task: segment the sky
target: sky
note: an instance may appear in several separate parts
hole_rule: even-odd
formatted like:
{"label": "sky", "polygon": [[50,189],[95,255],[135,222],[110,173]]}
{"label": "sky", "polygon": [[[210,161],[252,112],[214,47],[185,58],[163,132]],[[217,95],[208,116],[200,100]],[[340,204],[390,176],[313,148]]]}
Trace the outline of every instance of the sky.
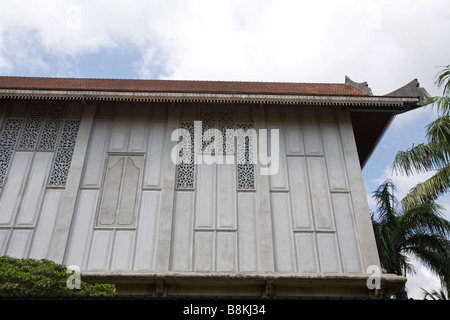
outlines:
{"label": "sky", "polygon": [[[174,0],[154,1],[132,0],[127,1],[107,0],[1,0],[0,21],[0,75],[62,77],[142,79],[211,80],[342,83],[346,75],[356,82],[367,82],[375,95],[384,95],[415,79],[433,96],[443,93],[434,85],[434,78],[440,67],[450,64],[450,3],[446,0],[408,1],[330,0],[303,1],[297,0]],[[428,107],[397,116],[363,169],[363,176],[370,207],[375,206],[370,195],[385,179],[392,178],[397,185],[399,198],[403,197],[410,188],[430,175],[408,177],[393,175],[390,166],[397,151],[425,141],[425,126],[437,115]],[[407,278],[408,297],[422,299],[421,286],[429,290],[439,289],[439,281],[417,263],[417,276]],[[443,206],[450,209],[450,197],[439,199]]]}

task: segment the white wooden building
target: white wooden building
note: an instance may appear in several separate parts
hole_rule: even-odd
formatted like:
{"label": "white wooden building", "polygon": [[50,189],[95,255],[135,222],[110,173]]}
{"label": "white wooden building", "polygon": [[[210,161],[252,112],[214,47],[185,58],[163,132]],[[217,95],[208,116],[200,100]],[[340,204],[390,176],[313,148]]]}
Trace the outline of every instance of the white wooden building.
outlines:
{"label": "white wooden building", "polygon": [[[380,265],[361,173],[361,169],[395,115],[417,107],[426,93],[415,80],[404,87],[385,96],[374,96],[366,83],[356,83],[347,78],[343,84],[87,79],[0,77],[0,254],[24,258],[49,259],[59,263],[79,266],[85,280],[116,283],[119,293],[170,296],[182,295],[307,297],[314,296],[360,297],[381,296],[403,286],[406,278],[382,274],[380,290],[372,290],[366,284],[374,266]],[[234,137],[223,149],[216,135],[213,141],[206,129],[215,129],[224,134],[227,129],[254,129],[261,142],[260,129],[267,129],[271,138],[266,145],[272,163],[232,161],[241,157]],[[203,154],[209,142],[215,141],[215,157],[224,155],[225,163],[175,163],[172,156],[183,144],[172,137],[178,128],[203,135],[191,139],[197,144],[192,149],[192,158]],[[248,152],[264,149],[264,145],[247,138],[244,143]],[[276,171],[262,175],[263,169],[276,164]],[[203,126],[196,131],[199,120]]]}

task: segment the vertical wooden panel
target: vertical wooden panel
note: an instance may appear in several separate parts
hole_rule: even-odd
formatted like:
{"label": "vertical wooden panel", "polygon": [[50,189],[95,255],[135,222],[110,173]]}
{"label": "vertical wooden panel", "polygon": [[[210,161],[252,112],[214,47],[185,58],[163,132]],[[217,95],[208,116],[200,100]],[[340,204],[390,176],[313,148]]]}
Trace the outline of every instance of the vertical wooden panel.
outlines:
{"label": "vertical wooden panel", "polygon": [[199,120],[198,111],[198,105],[196,104],[184,104],[182,108],[180,117],[180,121],[194,121]]}
{"label": "vertical wooden panel", "polygon": [[[167,116],[168,116],[166,132],[165,133],[163,152],[163,162],[164,166],[162,170],[161,197],[161,207],[158,220],[158,231],[155,264],[155,270],[169,270],[171,266],[171,243],[174,233],[174,221],[176,218],[173,213],[176,212],[175,205],[175,194],[174,190],[176,187],[175,179],[176,175],[176,166],[171,160],[171,151],[176,144],[171,141],[171,133],[179,127],[180,106],[176,104],[169,104]],[[192,230],[193,226],[191,222],[188,227]]]}
{"label": "vertical wooden panel", "polygon": [[294,236],[295,238],[296,251],[298,272],[311,273],[319,272],[317,252],[316,244],[314,234],[311,232],[296,232]]}
{"label": "vertical wooden panel", "polygon": [[344,271],[345,272],[363,272],[362,268],[361,257],[355,227],[353,210],[349,194],[333,194],[332,199],[336,221],[336,229]]}
{"label": "vertical wooden panel", "polygon": [[144,152],[146,151],[148,135],[149,127],[150,110],[147,105],[141,104],[133,105],[133,112],[131,120],[132,124],[128,149],[129,152]]}
{"label": "vertical wooden panel", "polygon": [[217,228],[236,228],[236,184],[235,165],[227,164],[222,164],[217,166],[218,176],[217,208]]}
{"label": "vertical wooden panel", "polygon": [[0,256],[1,256],[5,255],[6,249],[7,244],[11,230],[12,229],[0,229]]}
{"label": "vertical wooden panel", "polygon": [[60,200],[64,189],[48,189],[45,193],[45,197],[43,201],[43,204],[38,223],[34,232],[34,237],[31,248],[30,255],[31,258],[40,259],[47,258],[47,254],[51,239],[51,236],[59,206]]}
{"label": "vertical wooden panel", "polygon": [[26,177],[29,170],[29,166],[31,162],[33,153],[29,152],[16,152],[12,159],[10,168],[9,169],[8,179],[5,184],[2,190],[0,202],[0,225],[11,225],[16,214],[25,184]]}
{"label": "vertical wooden panel", "polygon": [[214,239],[214,231],[195,231],[194,248],[194,271],[214,271]]}
{"label": "vertical wooden panel", "polygon": [[67,119],[80,119],[82,114],[83,106],[83,104],[79,101],[71,101],[69,102],[68,102],[64,109],[64,115],[63,117]]}
{"label": "vertical wooden panel", "polygon": [[336,123],[337,121],[336,115],[333,107],[321,107],[318,109],[318,113],[319,121],[322,123]]}
{"label": "vertical wooden panel", "polygon": [[98,225],[105,226],[126,226],[130,227],[134,226],[138,207],[143,167],[143,156],[109,155],[105,180],[103,187],[102,196],[99,212],[98,221]]}
{"label": "vertical wooden panel", "polygon": [[298,112],[297,108],[293,107],[285,107],[285,128],[286,154],[289,155],[304,155],[305,151],[304,148],[303,135],[299,121]]}
{"label": "vertical wooden panel", "polygon": [[193,232],[194,191],[175,191],[175,212],[173,222],[173,226],[171,256],[171,269],[179,271],[192,270],[192,254]]}
{"label": "vertical wooden panel", "polygon": [[137,229],[135,264],[135,269],[140,270],[154,270],[154,263],[156,242],[157,224],[157,218],[160,207],[160,191],[144,191],[142,195],[141,206],[137,227]]}
{"label": "vertical wooden panel", "polygon": [[134,226],[139,205],[139,196],[140,192],[143,163],[143,156],[130,156],[126,158],[124,170],[124,175],[122,179],[122,188],[117,220],[119,225],[124,226]]}
{"label": "vertical wooden panel", "polygon": [[30,242],[33,231],[32,229],[13,229],[12,232],[7,251],[7,255],[12,257],[19,258],[29,258],[27,257]]}
{"label": "vertical wooden panel", "polygon": [[215,225],[216,197],[216,164],[201,164],[197,165],[198,173],[197,177],[196,202],[196,211],[195,228],[213,228]]}
{"label": "vertical wooden panel", "polygon": [[167,120],[168,118],[169,109],[166,103],[146,103],[150,108],[150,116],[151,120]]}
{"label": "vertical wooden panel", "polygon": [[114,106],[115,102],[107,101],[100,101],[102,102],[98,102],[97,109],[95,116],[95,119],[112,119],[114,115]]}
{"label": "vertical wooden panel", "polygon": [[281,121],[281,110],[280,106],[276,105],[267,105],[266,108],[266,116],[265,121],[268,122],[277,122]]}
{"label": "vertical wooden panel", "polygon": [[339,251],[336,240],[336,235],[333,233],[317,233],[316,236],[319,256],[320,266],[321,272],[325,272],[336,273],[341,272],[340,262],[339,255]]}
{"label": "vertical wooden panel", "polygon": [[[271,272],[275,271],[274,250],[274,245],[272,237],[273,232],[272,221],[272,217],[270,195],[270,185],[268,176],[260,175],[261,166],[259,162],[255,167],[255,184],[257,189],[256,193],[257,201],[257,214],[256,219],[258,234],[257,232],[258,241],[258,267],[260,271],[267,272]],[[252,112],[254,117],[254,128],[258,133],[260,129],[266,128],[264,109],[263,107],[254,105],[252,108]]]}
{"label": "vertical wooden panel", "polygon": [[111,249],[113,240],[113,235],[114,231],[110,230],[94,230],[91,245],[90,253],[88,263],[88,269],[92,269],[109,270],[111,253]]}
{"label": "vertical wooden panel", "polygon": [[233,232],[225,231],[223,232],[217,232],[217,244],[216,259],[217,263],[216,270],[219,271],[236,271],[237,254],[236,253],[236,232],[232,231]]}
{"label": "vertical wooden panel", "polygon": [[[278,171],[274,174],[269,175],[270,190],[287,190],[289,189],[287,173],[286,154],[285,146],[284,135],[281,124],[268,124],[267,126],[268,132],[267,136],[268,152],[268,156],[271,160],[267,166],[270,167],[275,168],[275,162],[278,160]],[[278,130],[279,135],[278,148],[278,156],[276,153],[274,146],[271,146],[272,142],[271,135],[271,130]],[[279,157],[276,161],[274,157]]]}
{"label": "vertical wooden panel", "polygon": [[290,190],[290,194],[292,206],[293,222],[293,226],[294,230],[313,230],[313,223],[311,203],[309,189],[309,183],[306,165],[305,157],[288,157],[287,159],[289,176]]}
{"label": "vertical wooden panel", "polygon": [[255,193],[238,192],[237,196],[238,204],[238,237],[239,267],[240,271],[258,271],[258,254],[256,220],[256,204]]}
{"label": "vertical wooden panel", "polygon": [[364,183],[362,176],[351,120],[350,115],[348,110],[339,110],[338,115],[340,132],[349,183],[357,233],[358,242],[361,250],[363,265],[363,270],[366,270],[369,265],[376,265],[380,266],[380,262],[371,220]]}
{"label": "vertical wooden panel", "polygon": [[91,239],[91,235],[93,231],[94,219],[96,212],[97,205],[99,194],[99,190],[81,190],[80,189],[71,229],[70,237],[68,242],[66,255],[65,264],[70,265],[77,265],[83,268],[87,268],[87,259],[89,252],[89,247]]}
{"label": "vertical wooden panel", "polygon": [[54,227],[48,255],[48,259],[59,263],[63,262],[66,252],[69,235],[73,221],[74,214],[76,210],[77,197],[80,191],[81,178],[88,146],[89,138],[91,134],[92,125],[96,107],[96,104],[88,104],[83,107],[83,114],[80,123],[75,146],[67,178],[66,185],[60,204]]}
{"label": "vertical wooden panel", "polygon": [[335,124],[321,124],[322,135],[324,143],[325,157],[327,165],[327,169],[330,186],[331,191],[348,191],[348,185],[346,172],[346,168],[342,149],[342,145],[338,126]]}
{"label": "vertical wooden panel", "polygon": [[116,221],[116,215],[117,209],[119,202],[121,180],[123,175],[123,169],[126,158],[122,157],[111,156],[108,160],[106,175],[104,184],[98,217],[98,225],[106,225],[104,226],[113,225]]}
{"label": "vertical wooden panel", "polygon": [[16,118],[14,117],[21,118],[26,117],[28,110],[30,102],[30,100],[17,100],[10,104],[11,108],[10,108],[8,116],[12,118]]}
{"label": "vertical wooden panel", "polygon": [[112,256],[111,265],[111,270],[132,270],[133,252],[135,240],[135,230],[116,230],[115,234],[115,238]]}
{"label": "vertical wooden panel", "polygon": [[7,113],[9,106],[13,104],[12,101],[8,101],[4,100],[5,101],[0,102],[0,131],[2,127],[5,119],[7,115]]}
{"label": "vertical wooden panel", "polygon": [[86,158],[86,163],[84,169],[84,173],[82,185],[84,187],[95,187],[99,188],[101,183],[107,150],[108,142],[110,134],[111,126],[111,122],[108,120],[98,120],[94,122],[92,134],[90,140],[88,152]]}
{"label": "vertical wooden panel", "polygon": [[46,182],[52,162],[53,154],[46,152],[37,152],[34,159],[25,188],[23,193],[16,223],[16,225],[21,225],[34,226],[37,219],[45,191]]}
{"label": "vertical wooden panel", "polygon": [[275,265],[276,271],[283,272],[295,272],[295,268],[293,234],[293,230],[291,224],[291,214],[288,195],[287,193],[281,193],[271,192],[271,203],[273,219],[273,229],[274,245]]}
{"label": "vertical wooden panel", "polygon": [[116,103],[116,111],[113,122],[113,128],[112,130],[109,151],[121,152],[125,152],[127,149],[129,138],[131,126],[130,118],[132,109],[129,104],[121,103]]}
{"label": "vertical wooden panel", "polygon": [[312,206],[315,219],[315,225],[317,230],[333,230],[334,226],[332,208],[329,188],[325,163],[324,159],[320,157],[312,157],[307,159],[308,169],[309,173],[310,191],[312,199]]}
{"label": "vertical wooden panel", "polygon": [[147,152],[145,168],[144,187],[160,187],[161,183],[163,163],[163,153],[165,145],[166,123],[159,121],[150,121],[150,132],[149,143],[147,148]]}
{"label": "vertical wooden panel", "polygon": [[303,134],[304,137],[305,149],[307,155],[322,155],[323,153],[322,140],[319,126],[317,122],[314,108],[305,108],[301,110],[301,115],[300,115]]}
{"label": "vertical wooden panel", "polygon": [[248,122],[252,121],[252,117],[251,106],[247,104],[244,104],[240,105],[235,105],[234,110],[234,114],[236,115],[235,120],[237,122]]}

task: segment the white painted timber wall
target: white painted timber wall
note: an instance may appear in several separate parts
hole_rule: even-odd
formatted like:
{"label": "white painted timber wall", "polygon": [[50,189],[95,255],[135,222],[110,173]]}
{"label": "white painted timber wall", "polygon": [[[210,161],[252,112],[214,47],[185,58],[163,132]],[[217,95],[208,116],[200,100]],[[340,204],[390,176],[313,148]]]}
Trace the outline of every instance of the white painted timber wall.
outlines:
{"label": "white painted timber wall", "polygon": [[[22,258],[47,258],[57,215],[60,209],[60,203],[67,188],[56,186],[49,186],[49,178],[52,166],[55,161],[57,145],[51,150],[44,150],[37,145],[26,150],[19,147],[19,141],[35,141],[42,140],[45,128],[55,129],[50,117],[40,123],[40,129],[37,129],[35,119],[29,117],[29,111],[33,103],[32,101],[13,101],[0,102],[0,126],[3,127],[7,121],[22,120],[22,125],[17,137],[16,147],[9,160],[4,157],[5,153],[4,144],[11,132],[5,133],[4,127],[1,135],[0,148],[2,166],[9,162],[7,173],[4,177],[4,183],[0,187],[0,255],[7,255]],[[65,105],[64,110],[59,119],[61,126],[64,121],[80,121],[83,111],[83,105],[78,102],[70,102]],[[60,126],[59,133],[54,138],[56,144],[62,135]],[[24,132],[28,120],[30,124],[28,133]],[[49,124],[46,128],[47,120]]]}
{"label": "white painted timber wall", "polygon": [[[72,203],[74,209],[70,215],[58,215],[62,209],[59,205],[67,189],[45,187],[52,156],[44,152],[16,152],[8,174],[8,181],[0,191],[0,253],[19,257],[52,258],[68,265],[78,265],[84,270],[216,271],[236,272],[364,273],[369,265],[379,265],[364,188],[348,111],[322,107],[234,105],[232,109],[234,123],[252,123],[254,128],[280,129],[280,171],[274,176],[255,175],[255,190],[237,190],[236,165],[197,165],[195,169],[195,189],[176,189],[176,166],[170,160],[170,152],[176,143],[169,140],[171,132],[183,122],[198,120],[198,104],[160,104],[121,102],[100,102],[83,109],[81,103],[73,103],[77,107],[67,111],[68,117],[82,118],[79,135],[89,137],[88,141],[77,141],[78,150],[86,150],[84,154],[74,154],[82,170],[74,170],[69,175],[78,190],[75,197],[67,196],[66,203]],[[0,123],[16,112],[19,117],[24,101],[1,105]],[[115,201],[104,201],[111,192],[116,192]],[[95,109],[95,117],[85,116]],[[68,223],[70,228],[57,227]]]}

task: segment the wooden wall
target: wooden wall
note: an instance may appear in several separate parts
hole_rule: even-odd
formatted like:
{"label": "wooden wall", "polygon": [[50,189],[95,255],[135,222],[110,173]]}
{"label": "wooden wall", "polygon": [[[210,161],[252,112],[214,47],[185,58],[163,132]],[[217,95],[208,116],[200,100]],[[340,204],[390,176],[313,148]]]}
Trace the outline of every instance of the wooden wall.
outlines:
{"label": "wooden wall", "polygon": [[[232,105],[234,123],[251,123],[255,129],[278,129],[280,140],[279,170],[276,175],[265,176],[258,174],[261,165],[255,165],[255,189],[237,190],[236,164],[203,164],[195,166],[195,187],[191,189],[176,188],[176,167],[168,162],[170,131],[182,122],[198,120],[198,104],[177,105],[117,102],[99,102],[91,124],[82,173],[63,255],[65,264],[92,270],[236,271],[242,272],[265,271],[313,273],[364,273],[368,265],[377,263],[377,255],[370,224],[370,219],[348,112],[330,107]],[[0,191],[0,254],[40,258],[47,257],[53,229],[56,223],[59,203],[65,189],[44,187],[53,158],[51,152],[16,152],[8,176],[9,180]],[[13,112],[20,113],[21,102],[0,109],[0,123]]]}

